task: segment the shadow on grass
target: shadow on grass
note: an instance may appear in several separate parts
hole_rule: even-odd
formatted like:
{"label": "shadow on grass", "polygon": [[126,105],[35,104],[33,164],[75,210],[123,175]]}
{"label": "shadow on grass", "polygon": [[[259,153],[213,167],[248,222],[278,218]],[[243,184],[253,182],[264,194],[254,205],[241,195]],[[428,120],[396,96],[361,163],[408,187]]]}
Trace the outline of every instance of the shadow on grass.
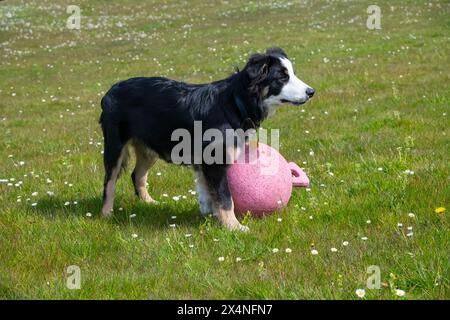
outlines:
{"label": "shadow on grass", "polygon": [[[196,227],[203,223],[204,219],[200,213],[197,205],[192,203],[186,203],[180,204],[177,202],[172,203],[164,202],[160,202],[156,204],[148,204],[138,200],[132,201],[124,210],[118,210],[119,206],[116,207],[111,218],[104,218],[101,214],[101,199],[97,197],[93,197],[77,200],[77,204],[64,205],[64,200],[56,197],[49,197],[38,200],[39,205],[29,211],[38,214],[49,219],[58,218],[65,218],[70,219],[75,217],[80,218],[85,218],[88,212],[92,214],[91,219],[95,219],[119,225],[127,225],[131,223],[138,224],[147,225],[157,229],[167,229],[169,225],[175,223],[179,227],[185,226],[192,227]],[[137,215],[131,219],[130,214]],[[176,215],[176,219],[171,218]]]}

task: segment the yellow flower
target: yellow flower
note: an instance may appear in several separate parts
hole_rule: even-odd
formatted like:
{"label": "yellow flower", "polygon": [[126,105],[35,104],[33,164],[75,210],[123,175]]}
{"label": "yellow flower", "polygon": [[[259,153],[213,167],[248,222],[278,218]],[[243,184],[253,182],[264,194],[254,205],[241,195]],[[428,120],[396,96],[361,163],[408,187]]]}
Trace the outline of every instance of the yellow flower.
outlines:
{"label": "yellow flower", "polygon": [[444,213],[446,209],[443,207],[439,207],[435,209],[435,213],[439,214],[443,214]]}

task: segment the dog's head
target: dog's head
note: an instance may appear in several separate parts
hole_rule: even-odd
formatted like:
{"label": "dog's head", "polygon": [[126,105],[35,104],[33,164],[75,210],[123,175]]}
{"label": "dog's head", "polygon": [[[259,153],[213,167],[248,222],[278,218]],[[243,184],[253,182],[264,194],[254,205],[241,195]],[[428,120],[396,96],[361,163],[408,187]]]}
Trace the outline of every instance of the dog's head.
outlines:
{"label": "dog's head", "polygon": [[314,96],[315,90],[300,80],[296,75],[292,64],[283,50],[279,48],[272,48],[267,50],[265,54],[256,54],[252,55],[243,71],[246,73],[249,85],[249,91],[257,96],[258,98],[268,110],[269,115],[273,112],[276,106],[283,104],[289,104],[300,105],[305,103]]}

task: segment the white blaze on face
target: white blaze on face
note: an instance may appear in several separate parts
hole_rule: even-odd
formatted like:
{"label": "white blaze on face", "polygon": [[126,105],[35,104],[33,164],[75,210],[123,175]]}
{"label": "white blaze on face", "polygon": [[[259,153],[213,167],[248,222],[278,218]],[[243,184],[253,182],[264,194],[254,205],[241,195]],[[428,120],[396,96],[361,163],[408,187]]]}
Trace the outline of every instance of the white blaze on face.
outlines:
{"label": "white blaze on face", "polygon": [[288,71],[289,76],[289,80],[283,87],[280,93],[276,96],[271,96],[264,101],[268,105],[275,105],[283,103],[281,102],[303,103],[307,101],[309,97],[306,91],[310,87],[299,79],[294,72],[292,63],[286,58],[279,58],[282,64]]}

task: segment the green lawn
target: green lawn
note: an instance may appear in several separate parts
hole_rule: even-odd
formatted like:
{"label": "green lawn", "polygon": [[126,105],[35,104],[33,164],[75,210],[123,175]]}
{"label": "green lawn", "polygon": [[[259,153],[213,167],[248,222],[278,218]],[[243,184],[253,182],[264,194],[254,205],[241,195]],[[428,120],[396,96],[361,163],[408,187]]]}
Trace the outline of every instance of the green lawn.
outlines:
{"label": "green lawn", "polygon": [[[382,10],[381,30],[367,30],[367,8],[373,1],[166,1],[74,1],[82,9],[81,30],[66,29],[66,1],[27,1],[9,0],[0,2],[0,264],[0,299],[57,299],[192,299],[358,299],[356,289],[366,289],[365,299],[450,299],[450,165],[450,90],[450,1],[376,1]],[[195,188],[191,169],[158,162],[149,174],[149,193],[161,203],[149,206],[135,199],[128,171],[119,181],[114,218],[107,221],[100,216],[103,177],[102,156],[103,140],[98,122],[101,97],[115,81],[135,76],[161,75],[198,84],[227,77],[236,66],[242,67],[250,54],[273,46],[283,47],[295,63],[299,77],[318,91],[308,105],[283,107],[262,126],[280,129],[281,154],[304,167],[311,180],[311,189],[295,189],[287,209],[262,219],[244,218],[250,233],[233,233],[221,228],[215,220],[201,218],[195,196],[188,191]],[[69,265],[79,265],[81,272],[81,290],[71,290],[66,287]],[[367,289],[367,268],[373,264],[381,269],[381,290]],[[447,212],[436,214],[436,207],[447,207]],[[405,297],[396,296],[395,289],[405,290]],[[176,202],[172,196],[187,196]]]}

